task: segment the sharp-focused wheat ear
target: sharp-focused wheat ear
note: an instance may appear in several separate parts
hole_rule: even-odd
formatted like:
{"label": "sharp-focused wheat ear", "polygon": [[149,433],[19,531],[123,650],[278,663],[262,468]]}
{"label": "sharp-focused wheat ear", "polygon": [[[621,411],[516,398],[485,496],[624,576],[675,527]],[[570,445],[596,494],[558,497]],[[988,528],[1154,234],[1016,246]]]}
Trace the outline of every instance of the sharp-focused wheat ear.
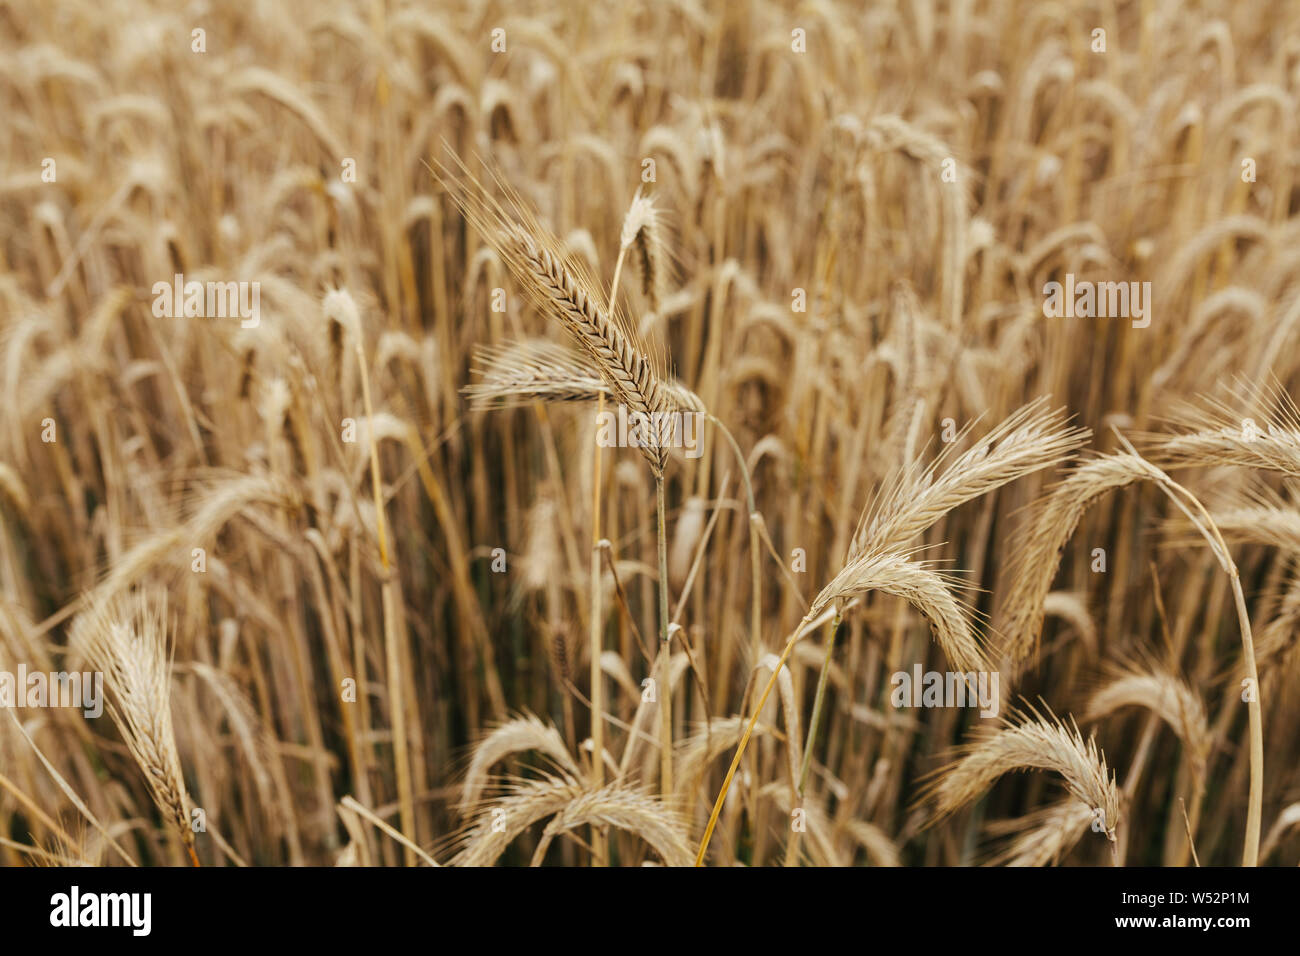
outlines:
{"label": "sharp-focused wheat ear", "polygon": [[[671,15],[631,5],[452,2],[207,3],[196,23],[146,0],[0,5],[0,864],[261,865],[656,865],[694,858],[717,866],[1296,863],[1300,711],[1300,53],[1298,0],[1154,2],[671,0]],[[675,906],[660,901],[647,927],[664,935]],[[998,724],[1024,696],[1046,703]]]}
{"label": "sharp-focused wheat ear", "polygon": [[[465,176],[449,182],[445,166],[440,177],[468,221],[493,246],[541,313],[557,318],[576,344],[584,351],[616,399],[649,423],[662,420],[656,414],[673,410],[650,357],[631,332],[599,305],[604,299],[593,281],[577,267],[563,259],[561,242],[523,209],[518,197],[508,194],[509,209],[489,196],[483,183]],[[654,440],[637,444],[657,478],[662,475],[667,460],[666,441]]]}

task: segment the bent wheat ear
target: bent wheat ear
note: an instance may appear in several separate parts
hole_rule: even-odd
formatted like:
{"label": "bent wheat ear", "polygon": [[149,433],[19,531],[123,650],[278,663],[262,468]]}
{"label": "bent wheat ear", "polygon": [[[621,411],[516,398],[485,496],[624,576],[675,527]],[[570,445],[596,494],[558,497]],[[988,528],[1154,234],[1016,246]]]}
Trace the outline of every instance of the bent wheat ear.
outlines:
{"label": "bent wheat ear", "polygon": [[573,800],[547,824],[533,857],[535,865],[541,861],[550,842],[556,835],[572,831],[586,825],[609,827],[635,834],[655,850],[667,866],[682,867],[691,865],[691,856],[684,826],[674,813],[668,810],[663,803],[645,792],[616,786],[610,786],[582,794]]}
{"label": "bent wheat ear", "polygon": [[[1300,553],[1300,514],[1294,505],[1295,489],[1291,489],[1289,498],[1253,476],[1245,490],[1239,493],[1219,495],[1210,508],[1210,518],[1225,540],[1259,544],[1280,549],[1285,552]],[[1176,546],[1201,546],[1206,540],[1197,527],[1184,516],[1164,522],[1170,544]]]}
{"label": "bent wheat ear", "polygon": [[813,601],[806,619],[814,618],[833,603],[874,589],[906,599],[929,620],[936,638],[951,664],[958,670],[965,672],[987,670],[986,653],[971,628],[967,612],[949,589],[957,583],[910,560],[903,554],[864,554],[848,563]]}
{"label": "bent wheat ear", "polygon": [[1040,867],[1058,864],[1088,831],[1094,816],[1091,808],[1076,799],[1069,798],[1019,818],[989,825],[990,833],[1013,835],[1007,846],[988,859],[987,866]]}
{"label": "bent wheat ear", "polygon": [[958,749],[959,759],[939,770],[926,788],[926,796],[934,801],[936,822],[983,795],[1000,776],[1013,771],[1037,769],[1056,772],[1062,776],[1070,793],[1094,812],[1100,810],[1108,838],[1114,840],[1114,831],[1120,820],[1120,791],[1092,737],[1084,740],[1076,725],[1065,726],[1050,713],[1046,719],[1031,710],[1028,714],[1012,713],[1002,729],[978,732],[972,742]]}
{"label": "bent wheat ear", "polygon": [[[1300,412],[1284,389],[1275,384],[1269,386],[1239,386],[1224,399],[1202,398],[1198,404],[1188,404],[1173,417],[1173,425],[1183,430],[1180,434],[1143,436],[1150,442],[1150,460],[1163,467],[1236,465],[1270,470],[1293,477],[1300,477]],[[1275,407],[1273,412],[1254,414],[1249,409],[1270,407]]]}
{"label": "bent wheat ear", "polygon": [[170,704],[170,663],[167,638],[167,607],[165,594],[157,597],[134,590],[107,601],[96,601],[74,620],[71,630],[71,645],[82,654],[93,669],[103,672],[109,695],[108,709],[130,752],[144,774],[148,788],[160,811],[177,832],[194,864],[198,865],[189,817],[186,790],[174,734]]}
{"label": "bent wheat ear", "polygon": [[582,776],[558,731],[530,714],[502,723],[481,739],[474,749],[473,756],[462,787],[461,812],[466,813],[477,804],[488,781],[488,770],[499,761],[512,754],[533,750],[548,756],[559,767],[575,777]]}
{"label": "bent wheat ear", "polygon": [[504,796],[479,804],[479,820],[463,832],[464,848],[450,862],[457,866],[488,866],[493,864],[517,837],[535,823],[548,817],[557,817],[547,828],[551,835],[592,822],[627,830],[641,837],[671,866],[688,866],[691,860],[684,828],[676,814],[662,803],[647,794],[615,785],[594,790],[568,775],[515,783]]}
{"label": "bent wheat ear", "polygon": [[1144,707],[1158,716],[1175,731],[1188,749],[1195,775],[1200,780],[1204,772],[1212,741],[1204,706],[1199,696],[1186,683],[1160,669],[1142,670],[1132,668],[1118,674],[1115,678],[1095,692],[1089,702],[1085,720],[1089,722],[1100,720],[1122,708],[1132,706]]}
{"label": "bent wheat ear", "polygon": [[1142,480],[1163,480],[1164,474],[1136,454],[1118,453],[1097,458],[1080,465],[1037,506],[1023,545],[1012,559],[1008,588],[995,624],[1005,639],[1003,653],[1013,662],[1020,662],[1034,650],[1041,630],[1044,613],[1044,602],[1060,564],[1063,549],[1090,505],[1106,492]]}
{"label": "bent wheat ear", "polygon": [[[1266,545],[1292,553],[1300,553],[1300,513],[1286,505],[1254,504],[1213,510],[1211,516],[1215,524],[1226,539]],[[1187,540],[1198,544],[1203,541],[1199,534],[1188,532]],[[1181,526],[1176,531],[1183,532]]]}
{"label": "bent wheat ear", "polygon": [[651,311],[658,314],[660,310],[659,281],[660,271],[658,264],[661,252],[657,210],[652,196],[643,195],[639,189],[626,214],[620,236],[620,245],[623,250],[635,247],[636,259],[641,273],[643,293],[650,305]]}

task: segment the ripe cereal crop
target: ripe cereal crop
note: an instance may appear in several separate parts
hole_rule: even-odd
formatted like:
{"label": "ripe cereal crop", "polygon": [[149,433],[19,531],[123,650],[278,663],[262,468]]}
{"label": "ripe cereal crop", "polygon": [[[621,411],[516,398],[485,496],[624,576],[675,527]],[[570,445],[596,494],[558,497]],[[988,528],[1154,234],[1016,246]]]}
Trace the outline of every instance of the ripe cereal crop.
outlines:
{"label": "ripe cereal crop", "polygon": [[[254,5],[0,1],[0,804],[0,859],[6,866],[1294,866],[1300,859],[1300,410],[1300,5],[1282,0],[788,3],[278,0]],[[71,696],[64,673],[102,675],[103,719]]]}

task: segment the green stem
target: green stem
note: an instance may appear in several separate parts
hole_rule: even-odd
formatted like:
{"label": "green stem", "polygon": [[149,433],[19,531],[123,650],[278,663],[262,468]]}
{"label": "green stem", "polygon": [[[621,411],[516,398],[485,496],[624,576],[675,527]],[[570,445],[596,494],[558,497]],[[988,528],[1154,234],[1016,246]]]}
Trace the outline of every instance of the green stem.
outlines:
{"label": "green stem", "polygon": [[810,769],[813,749],[817,739],[836,635],[841,621],[841,614],[837,611],[831,625],[824,661],[819,677],[814,704],[805,744],[797,788],[799,796],[803,797],[807,777]]}

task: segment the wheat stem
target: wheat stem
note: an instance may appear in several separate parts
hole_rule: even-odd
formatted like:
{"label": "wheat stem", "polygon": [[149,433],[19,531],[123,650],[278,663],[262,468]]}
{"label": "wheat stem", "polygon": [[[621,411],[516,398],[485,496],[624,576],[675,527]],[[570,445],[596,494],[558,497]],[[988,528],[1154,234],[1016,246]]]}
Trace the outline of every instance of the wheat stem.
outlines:
{"label": "wheat stem", "polygon": [[702,865],[723,804],[750,738],[770,694],[777,682],[778,676],[790,653],[812,619],[806,614],[788,640],[756,705],[753,714],[748,723],[716,799],[696,856],[695,863],[697,867]]}
{"label": "wheat stem", "polygon": [[[393,743],[401,825],[403,831],[415,837],[414,801],[410,774],[404,694],[401,672],[400,638],[396,626],[397,611],[393,583],[396,572],[390,561],[387,544],[386,523],[375,427],[368,428],[370,464],[377,536],[382,568],[381,599],[389,705],[393,728]],[[374,421],[365,351],[359,328],[355,328],[355,349],[362,386],[364,407],[369,421]],[[404,845],[405,865],[415,866],[416,856],[409,846]]]}
{"label": "wheat stem", "polygon": [[811,766],[812,752],[817,738],[836,636],[843,616],[837,612],[830,627],[825,656],[818,681],[813,708],[804,749],[798,784],[798,792],[801,798],[804,793],[807,777]]}
{"label": "wheat stem", "polygon": [[[602,451],[599,442],[594,442],[593,461],[592,524],[592,545],[590,575],[591,607],[590,639],[591,735],[593,752],[592,767],[592,789],[602,788],[604,781],[604,692],[601,668],[602,636],[602,603],[600,541]],[[593,827],[592,837],[593,865],[600,867],[608,865],[608,843],[599,827]],[[618,283],[626,247],[621,245],[612,279],[607,309],[612,315],[617,295]],[[603,391],[597,398],[597,421],[603,420],[605,397]]]}
{"label": "wheat stem", "polygon": [[661,749],[661,786],[665,800],[671,799],[673,789],[672,752],[671,654],[669,631],[666,528],[665,519],[665,491],[663,475],[657,475],[656,480],[659,598],[661,680],[660,695],[661,729],[660,737]]}
{"label": "wheat stem", "polygon": [[[1229,578],[1233,592],[1243,650],[1243,657],[1251,692],[1247,699],[1249,728],[1250,774],[1247,819],[1242,861],[1242,866],[1253,867],[1258,863],[1262,816],[1263,778],[1263,748],[1260,688],[1251,627],[1237,567],[1221,534],[1207,510],[1189,490],[1162,473],[1157,484],[1203,535]],[[1181,494],[1199,514],[1199,518],[1191,514],[1189,509],[1173,492]],[[1131,444],[1116,429],[1116,434],[1132,454],[1137,455]]]}

